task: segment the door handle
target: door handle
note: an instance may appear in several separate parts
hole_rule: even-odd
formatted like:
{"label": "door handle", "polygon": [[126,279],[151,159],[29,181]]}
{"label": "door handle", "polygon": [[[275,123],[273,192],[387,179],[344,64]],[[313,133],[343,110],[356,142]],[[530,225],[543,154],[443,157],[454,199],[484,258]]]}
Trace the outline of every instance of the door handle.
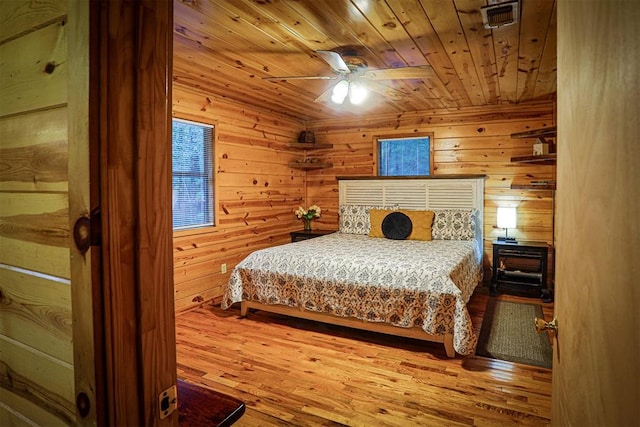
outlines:
{"label": "door handle", "polygon": [[551,330],[554,335],[557,335],[558,331],[557,319],[554,316],[554,318],[551,322],[547,322],[543,319],[539,318],[536,317],[534,321],[535,328],[538,333],[541,333],[548,330]]}

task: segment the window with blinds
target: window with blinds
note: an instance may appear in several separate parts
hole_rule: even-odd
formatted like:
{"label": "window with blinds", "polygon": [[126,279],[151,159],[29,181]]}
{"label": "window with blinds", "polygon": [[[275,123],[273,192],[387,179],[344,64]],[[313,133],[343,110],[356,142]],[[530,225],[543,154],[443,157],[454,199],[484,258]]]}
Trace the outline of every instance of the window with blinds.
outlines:
{"label": "window with blinds", "polygon": [[172,191],[173,225],[174,230],[179,230],[210,226],[214,225],[213,146],[213,135],[214,127],[210,125],[177,119],[173,119],[172,128]]}
{"label": "window with blinds", "polygon": [[393,138],[377,139],[378,148],[377,152],[378,160],[378,176],[427,176],[431,175],[432,158],[431,153],[431,137],[428,135],[417,137]]}

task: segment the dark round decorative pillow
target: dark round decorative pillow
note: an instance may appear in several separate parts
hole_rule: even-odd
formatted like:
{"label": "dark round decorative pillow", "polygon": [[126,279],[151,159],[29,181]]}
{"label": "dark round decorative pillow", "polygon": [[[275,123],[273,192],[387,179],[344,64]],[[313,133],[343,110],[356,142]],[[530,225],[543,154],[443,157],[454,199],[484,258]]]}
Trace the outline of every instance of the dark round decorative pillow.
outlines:
{"label": "dark round decorative pillow", "polygon": [[405,214],[401,212],[394,212],[387,215],[382,222],[382,232],[386,238],[397,240],[405,240],[411,233],[413,228],[411,219]]}

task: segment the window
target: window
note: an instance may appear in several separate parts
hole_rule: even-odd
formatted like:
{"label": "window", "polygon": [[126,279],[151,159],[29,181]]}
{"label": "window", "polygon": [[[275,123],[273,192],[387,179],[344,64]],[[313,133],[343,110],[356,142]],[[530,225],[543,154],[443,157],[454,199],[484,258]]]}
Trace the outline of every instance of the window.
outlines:
{"label": "window", "polygon": [[431,135],[424,135],[422,136],[416,136],[400,138],[381,138],[377,140],[377,150],[378,172],[378,176],[427,176],[431,174],[432,165],[431,140]]}
{"label": "window", "polygon": [[214,225],[213,163],[213,126],[204,124],[174,119],[172,125],[172,174],[173,226],[174,230],[178,230],[210,226]]}

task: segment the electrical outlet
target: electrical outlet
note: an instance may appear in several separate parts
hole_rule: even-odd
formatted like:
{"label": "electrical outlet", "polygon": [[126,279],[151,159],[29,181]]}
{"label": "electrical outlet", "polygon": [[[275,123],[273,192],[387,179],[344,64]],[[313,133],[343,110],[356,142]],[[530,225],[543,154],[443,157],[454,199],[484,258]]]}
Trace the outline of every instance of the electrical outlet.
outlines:
{"label": "electrical outlet", "polygon": [[221,266],[221,273],[223,273],[223,274],[227,272],[227,265],[226,263],[222,263]]}

